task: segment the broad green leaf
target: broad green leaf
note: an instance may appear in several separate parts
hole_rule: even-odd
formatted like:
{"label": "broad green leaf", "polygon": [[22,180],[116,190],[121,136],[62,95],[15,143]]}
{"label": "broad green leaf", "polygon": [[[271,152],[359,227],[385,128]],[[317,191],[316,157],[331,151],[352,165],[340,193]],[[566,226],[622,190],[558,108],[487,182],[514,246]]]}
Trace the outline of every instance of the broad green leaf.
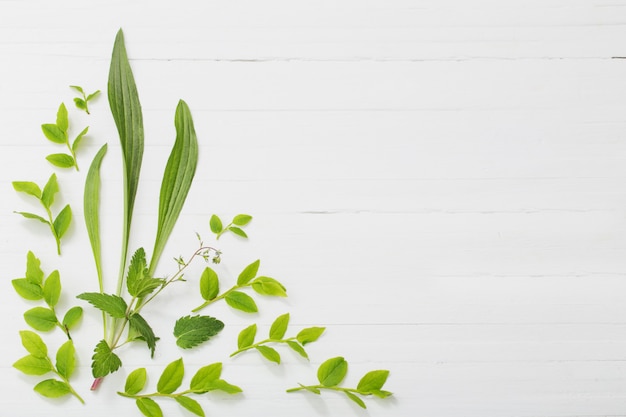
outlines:
{"label": "broad green leaf", "polygon": [[119,357],[115,353],[114,354],[105,340],[101,340],[96,346],[92,360],[92,375],[96,378],[100,378],[116,371],[121,367],[122,363]]}
{"label": "broad green leaf", "polygon": [[72,328],[78,323],[81,318],[84,310],[80,306],[76,306],[69,309],[66,313],[62,321],[63,326],[68,329]]}
{"label": "broad green leaf", "polygon": [[163,417],[163,413],[159,405],[155,401],[150,398],[139,398],[136,400],[136,404],[139,410],[147,417]]}
{"label": "broad green leaf", "polygon": [[238,227],[233,226],[229,227],[229,229],[231,232],[239,236],[244,238],[248,238],[247,234],[240,228]]}
{"label": "broad green leaf", "polygon": [[31,354],[24,357],[20,359],[13,364],[13,367],[27,375],[36,375],[38,376],[43,375],[49,372],[53,369],[49,359],[46,357],[38,357]]}
{"label": "broad green leaf", "polygon": [[347,374],[348,364],[343,357],[336,357],[327,360],[320,365],[317,374],[318,379],[321,384],[327,387],[333,387],[341,383]]}
{"label": "broad green leaf", "polygon": [[107,143],[98,151],[91,164],[87,174],[84,191],[84,198],[83,202],[85,223],[88,234],[97,272],[100,292],[104,290],[103,286],[100,230],[99,209],[100,211],[100,191],[101,185],[100,170],[103,159],[107,151]]}
{"label": "broad green leaf", "polygon": [[58,350],[56,356],[56,368],[60,375],[67,379],[74,373],[76,359],[75,354],[75,349],[72,340],[67,340]]}
{"label": "broad green leaf", "polygon": [[32,213],[26,212],[16,212],[14,213],[19,214],[26,218],[33,219],[37,220],[41,222],[49,225],[50,224],[47,220],[40,216]]}
{"label": "broad green leaf", "polygon": [[46,208],[50,208],[54,202],[55,194],[59,191],[59,187],[56,174],[52,174],[43,189],[41,196],[41,202]]}
{"label": "broad green leaf", "polygon": [[256,277],[260,264],[260,260],[257,260],[245,267],[243,271],[239,274],[237,282],[238,286],[242,286],[248,283]]}
{"label": "broad green leaf", "polygon": [[81,93],[82,94],[84,94],[84,92],[82,88],[82,87],[74,85],[70,85],[69,87]]}
{"label": "broad green leaf", "polygon": [[252,219],[252,216],[245,214],[240,214],[235,216],[232,223],[238,226],[244,226],[249,223]]}
{"label": "broad green leaf", "polygon": [[178,358],[180,359],[174,361],[167,365],[158,381],[157,386],[157,391],[162,394],[171,394],[181,385],[184,374],[184,366],[182,358]]}
{"label": "broad green leaf", "polygon": [[198,145],[192,117],[189,108],[184,101],[180,100],[176,108],[175,117],[176,139],[166,165],[160,191],[157,233],[149,270],[152,274],[156,269],[158,261],[183,207],[195,174],[198,158]]}
{"label": "broad green leaf", "polygon": [[43,341],[39,335],[31,331],[25,330],[19,332],[20,334],[22,344],[27,351],[33,356],[37,358],[47,358],[48,351],[46,345]]}
{"label": "broad green leaf", "polygon": [[303,357],[307,359],[309,359],[308,355],[302,346],[298,343],[294,341],[288,341],[287,343],[290,348],[295,351]]}
{"label": "broad green leaf", "polygon": [[225,298],[226,303],[233,308],[249,313],[253,313],[258,311],[256,304],[252,298],[248,295],[242,292],[236,291],[231,291]]}
{"label": "broad green leaf", "polygon": [[77,151],[86,135],[88,132],[89,127],[87,127],[81,131],[75,139],[72,145],[72,151],[75,152]]}
{"label": "broad green leaf", "polygon": [[205,417],[205,414],[201,406],[197,401],[185,396],[178,396],[174,399],[183,407],[194,414],[203,417]]}
{"label": "broad green leaf", "polygon": [[82,98],[76,97],[72,99],[78,109],[86,111],[87,110],[87,106],[86,102]]}
{"label": "broad green leaf", "polygon": [[57,112],[56,124],[58,128],[64,132],[68,130],[69,126],[68,113],[67,109],[64,103],[61,103]]}
{"label": "broad green leaf", "polygon": [[251,346],[254,342],[257,330],[257,324],[252,324],[246,328],[241,331],[238,336],[238,349],[242,349]]}
{"label": "broad green leaf", "polygon": [[273,348],[266,346],[264,346],[260,345],[262,346],[257,346],[256,349],[267,359],[272,362],[279,364],[281,359],[279,353]]}
{"label": "broad green leaf", "polygon": [[186,349],[194,347],[208,340],[220,332],[224,327],[224,323],[210,316],[185,316],[177,320],[174,330],[174,336],[177,338],[176,343],[179,347]]}
{"label": "broad green leaf", "polygon": [[42,307],[36,307],[29,310],[24,313],[24,319],[30,326],[36,330],[41,331],[50,331],[55,327],[57,323],[57,319],[54,312],[51,309]]}
{"label": "broad green leaf", "polygon": [[61,292],[61,288],[60,275],[57,269],[47,277],[44,283],[43,288],[43,292],[46,303],[51,307],[54,307],[57,303],[59,299]]}
{"label": "broad green leaf", "polygon": [[60,240],[62,238],[69,228],[71,221],[72,217],[72,213],[69,203],[61,211],[54,220],[53,225],[57,236]]}
{"label": "broad green leaf", "polygon": [[389,370],[375,370],[369,372],[361,378],[357,386],[357,390],[362,393],[369,393],[373,391],[381,390],[387,379],[389,374]]}
{"label": "broad green leaf", "polygon": [[302,330],[297,334],[296,339],[303,345],[314,342],[324,333],[326,327],[309,327],[311,328],[306,328]]}
{"label": "broad green leaf", "polygon": [[157,339],[152,329],[143,317],[136,313],[135,313],[130,316],[129,321],[130,327],[141,335],[146,342],[151,352],[151,356],[153,358]]}
{"label": "broad green leaf", "polygon": [[251,286],[258,293],[262,295],[271,296],[287,297],[286,289],[282,284],[273,278],[267,277],[262,276],[255,279]]}
{"label": "broad green leaf", "polygon": [[208,391],[212,385],[211,385],[214,381],[218,380],[221,374],[222,370],[222,363],[216,363],[209,365],[205,366],[199,369],[193,377],[190,383],[190,389],[195,391],[204,392]]}
{"label": "broad green leaf", "polygon": [[365,409],[367,408],[363,400],[356,395],[350,392],[346,391],[345,392],[346,396],[357,404],[362,408]]}
{"label": "broad green leaf", "polygon": [[25,278],[29,281],[35,284],[42,284],[43,282],[44,273],[40,266],[41,264],[40,260],[36,257],[32,251],[27,252],[27,263],[26,267]]}
{"label": "broad green leaf", "polygon": [[234,394],[242,392],[242,390],[240,387],[233,385],[222,379],[219,379],[212,382],[209,391],[212,391],[217,390],[225,392],[229,394]]}
{"label": "broad green leaf", "polygon": [[42,191],[38,185],[32,182],[22,181],[13,181],[12,184],[15,191],[25,193],[40,199],[42,195]]}
{"label": "broad green leaf", "polygon": [[67,395],[71,393],[71,389],[67,383],[54,379],[48,379],[41,382],[34,386],[34,390],[43,396],[49,398],[56,398],[61,397]]}
{"label": "broad green leaf", "polygon": [[138,368],[130,373],[127,378],[125,383],[125,387],[124,392],[130,395],[134,395],[140,392],[144,388],[146,381],[147,377],[147,373],[145,368]]}
{"label": "broad green leaf", "polygon": [[221,220],[217,215],[213,214],[210,219],[209,223],[211,231],[216,234],[222,232],[223,228],[223,226]]}
{"label": "broad green leaf", "polygon": [[28,300],[32,300],[34,301],[43,299],[43,289],[39,284],[35,284],[31,282],[25,278],[20,278],[18,279],[13,279],[12,284],[17,293],[23,298]]}
{"label": "broad green leaf", "polygon": [[272,324],[269,333],[269,338],[272,339],[278,340],[283,338],[286,332],[289,323],[290,317],[289,312],[276,318]]}
{"label": "broad green leaf", "polygon": [[43,133],[47,139],[55,143],[60,144],[65,144],[68,140],[66,132],[60,128],[55,124],[42,124],[41,127]]}
{"label": "broad green leaf", "polygon": [[62,168],[73,168],[76,164],[74,158],[70,155],[63,153],[56,153],[54,154],[49,154],[46,158],[50,163],[57,167]]}
{"label": "broad green leaf", "polygon": [[77,298],[87,301],[95,307],[114,318],[125,318],[127,309],[128,307],[124,299],[116,295],[112,295],[93,292],[91,293],[83,293],[78,295]]}
{"label": "broad green leaf", "polygon": [[212,300],[218,296],[219,292],[219,279],[217,273],[209,267],[206,267],[203,272],[200,279],[200,288],[201,294],[204,300]]}

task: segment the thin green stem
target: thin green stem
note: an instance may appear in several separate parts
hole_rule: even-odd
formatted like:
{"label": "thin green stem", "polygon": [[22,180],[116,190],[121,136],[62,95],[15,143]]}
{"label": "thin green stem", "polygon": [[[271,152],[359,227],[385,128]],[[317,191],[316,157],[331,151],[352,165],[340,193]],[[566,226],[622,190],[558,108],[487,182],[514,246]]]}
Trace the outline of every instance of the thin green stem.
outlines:
{"label": "thin green stem", "polygon": [[57,251],[58,255],[61,255],[60,239],[58,236],[56,231],[54,227],[54,223],[51,211],[42,201],[42,205],[46,211],[48,216],[48,223],[50,227],[52,233],[55,239],[56,243]]}
{"label": "thin green stem", "polygon": [[289,337],[291,338],[283,339],[273,339],[269,338],[258,342],[246,347],[239,349],[231,354],[230,357],[232,357],[238,354],[248,350],[254,349],[259,346],[270,343],[286,343],[290,341],[296,340],[296,337]]}
{"label": "thin green stem", "polygon": [[231,223],[227,225],[228,226],[222,228],[222,230],[218,233],[216,235],[216,240],[220,240],[218,239],[233,225],[232,221]]}
{"label": "thin green stem", "polygon": [[79,169],[75,152],[74,151],[70,145],[69,141],[69,137],[66,143],[68,149],[74,161],[74,166],[77,172],[79,171]]}
{"label": "thin green stem", "polygon": [[86,404],[83,398],[77,393],[71,385],[68,378],[67,378],[61,374],[55,369],[53,367],[52,371],[60,378],[65,382],[69,389],[71,394],[75,396],[82,404]]}

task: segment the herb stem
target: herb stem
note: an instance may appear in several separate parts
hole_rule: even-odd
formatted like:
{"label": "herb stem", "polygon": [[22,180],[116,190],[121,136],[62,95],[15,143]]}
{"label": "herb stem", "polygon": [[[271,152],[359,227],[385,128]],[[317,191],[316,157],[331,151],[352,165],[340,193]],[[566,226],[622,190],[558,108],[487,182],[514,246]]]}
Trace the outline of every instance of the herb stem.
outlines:
{"label": "herb stem", "polygon": [[47,213],[48,217],[48,223],[50,227],[52,233],[54,237],[56,242],[57,252],[58,255],[61,255],[60,239],[58,236],[54,226],[54,223],[51,211],[49,207],[48,206],[47,208],[45,204],[42,204],[44,207]]}
{"label": "herb stem", "polygon": [[86,404],[83,398],[77,393],[71,385],[68,379],[60,373],[55,369],[52,369],[53,373],[55,374],[63,380],[69,389],[72,395],[74,395],[82,404]]}
{"label": "herb stem", "polygon": [[232,292],[250,285],[251,284],[248,284],[244,285],[236,285],[231,288],[220,295],[210,300],[205,301],[203,304],[193,309],[192,312],[197,312],[202,309],[213,303],[225,298]]}
{"label": "herb stem", "polygon": [[242,352],[256,348],[259,346],[269,343],[286,343],[290,341],[296,340],[296,337],[289,337],[291,338],[283,339],[275,339],[269,338],[258,342],[243,348],[239,349],[230,355],[230,357],[232,357]]}

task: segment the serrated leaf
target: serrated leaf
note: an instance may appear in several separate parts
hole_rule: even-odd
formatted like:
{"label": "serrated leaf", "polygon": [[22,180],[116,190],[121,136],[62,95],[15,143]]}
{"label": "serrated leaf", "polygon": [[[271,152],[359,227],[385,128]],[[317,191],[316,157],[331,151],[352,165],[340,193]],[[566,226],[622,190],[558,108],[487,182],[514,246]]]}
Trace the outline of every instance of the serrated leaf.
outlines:
{"label": "serrated leaf", "polygon": [[248,295],[242,292],[236,291],[231,291],[225,298],[226,303],[233,308],[249,313],[253,313],[258,311],[256,304],[252,298]]}
{"label": "serrated leaf", "polygon": [[280,359],[281,361],[280,355],[275,349],[267,346],[264,346],[260,345],[262,346],[257,346],[256,348],[264,357],[270,361],[275,363],[280,364]]}
{"label": "serrated leaf", "polygon": [[71,329],[78,323],[81,318],[84,310],[80,306],[76,306],[69,309],[66,313],[62,321],[63,326],[67,329]]}
{"label": "serrated leaf", "polygon": [[51,330],[55,327],[57,323],[57,319],[54,312],[51,309],[42,307],[36,307],[29,310],[24,313],[24,318],[27,324],[36,330],[45,332]]}
{"label": "serrated leaf", "polygon": [[341,383],[347,374],[348,364],[343,357],[336,357],[327,360],[321,364],[318,370],[317,375],[319,382],[326,387],[333,387]]}
{"label": "serrated leaf", "polygon": [[54,228],[56,235],[60,240],[62,238],[69,228],[71,221],[72,217],[72,213],[69,203],[60,212],[55,219],[53,223]]}
{"label": "serrated leaf", "polygon": [[138,368],[130,373],[127,377],[125,384],[124,392],[130,395],[134,395],[140,392],[144,388],[146,381],[147,377],[147,373],[145,368]]}
{"label": "serrated leaf", "polygon": [[375,370],[369,372],[362,377],[357,386],[358,391],[365,394],[373,391],[377,391],[381,390],[387,379],[389,374],[389,370]]}
{"label": "serrated leaf", "polygon": [[41,286],[37,284],[31,282],[25,278],[21,278],[17,279],[13,279],[12,284],[15,290],[22,298],[34,301],[43,299],[43,290]]}
{"label": "serrated leaf", "polygon": [[101,340],[96,346],[92,360],[92,375],[96,378],[100,378],[116,371],[121,367],[122,363],[120,359],[110,348],[105,340]]}
{"label": "serrated leaf", "polygon": [[75,354],[75,349],[72,340],[67,340],[58,350],[56,356],[56,368],[60,375],[67,379],[74,373],[76,359]]}
{"label": "serrated leaf", "polygon": [[162,394],[171,394],[182,384],[182,380],[184,375],[184,366],[182,358],[178,358],[180,359],[174,361],[167,365],[158,381],[157,386],[157,391]]}
{"label": "serrated leaf", "polygon": [[83,293],[77,296],[77,298],[87,301],[95,307],[114,318],[126,318],[126,311],[128,307],[125,301],[120,296],[93,292],[91,293]]}
{"label": "serrated leaf", "polygon": [[57,112],[56,123],[57,127],[64,132],[68,131],[69,126],[68,113],[67,109],[64,103],[61,103],[59,107]]}
{"label": "serrated leaf", "polygon": [[141,335],[146,342],[151,352],[151,356],[153,358],[157,339],[152,329],[143,317],[136,313],[130,316],[129,320],[129,324],[131,328]]}
{"label": "serrated leaf", "polygon": [[209,391],[212,383],[217,380],[218,380],[221,375],[222,369],[222,363],[215,363],[210,365],[205,366],[199,369],[193,377],[190,383],[190,389],[195,391],[204,392]]}
{"label": "serrated leaf", "polygon": [[159,405],[155,401],[150,398],[139,398],[135,401],[138,408],[144,416],[149,417],[163,417],[163,413]]}
{"label": "serrated leaf", "polygon": [[27,256],[25,278],[29,281],[36,284],[42,284],[43,282],[44,273],[40,266],[41,264],[40,260],[36,257],[32,251],[28,251]]}
{"label": "serrated leaf", "polygon": [[212,382],[210,387],[208,391],[212,391],[217,390],[225,392],[229,394],[234,394],[242,392],[241,388],[235,385],[233,385],[222,379],[219,379]]}
{"label": "serrated leaf", "polygon": [[61,292],[61,288],[60,275],[57,269],[47,277],[45,281],[43,286],[43,290],[44,298],[46,302],[50,307],[54,307],[57,303],[59,299]]}
{"label": "serrated leaf", "polygon": [[217,273],[209,267],[206,267],[203,272],[200,279],[200,291],[203,299],[208,301],[216,298],[219,293],[219,279]]}
{"label": "serrated leaf", "polygon": [[57,153],[53,154],[49,154],[46,158],[50,163],[57,167],[62,168],[71,168],[75,166],[75,162],[74,158],[70,155],[63,153]]}
{"label": "serrated leaf", "polygon": [[50,208],[54,202],[54,198],[56,194],[59,190],[59,187],[56,174],[52,174],[47,182],[44,187],[41,196],[41,202],[46,208]]}
{"label": "serrated leaf", "polygon": [[285,334],[289,324],[290,316],[288,312],[276,318],[272,324],[269,333],[269,338],[272,339],[279,340],[283,338]]}
{"label": "serrated leaf", "polygon": [[50,224],[47,220],[40,216],[32,213],[26,212],[17,212],[17,211],[14,213],[19,214],[26,218],[30,219],[34,219],[46,224]]}
{"label": "serrated leaf", "polygon": [[183,407],[194,414],[203,417],[205,417],[205,414],[200,404],[196,401],[191,398],[184,396],[178,396],[174,399]]}
{"label": "serrated leaf", "polygon": [[129,294],[136,297],[141,298],[147,296],[164,283],[164,280],[150,277],[147,264],[145,252],[143,248],[139,248],[134,254],[131,260],[126,281]]}
{"label": "serrated leaf", "polygon": [[12,183],[14,190],[18,192],[22,192],[30,195],[39,199],[41,198],[42,192],[39,186],[33,182],[21,181],[14,181]]}
{"label": "serrated leaf", "polygon": [[257,330],[257,325],[253,324],[244,329],[239,333],[238,338],[238,349],[242,349],[251,346],[254,342]]}
{"label": "serrated leaf", "polygon": [[367,408],[363,400],[356,395],[350,392],[346,391],[345,392],[346,396],[361,407],[361,408],[365,409]]}
{"label": "serrated leaf", "polygon": [[326,327],[309,327],[311,328],[306,328],[300,331],[296,337],[297,340],[303,345],[314,342],[324,333]]}
{"label": "serrated leaf", "polygon": [[72,151],[75,152],[77,151],[86,135],[88,133],[89,127],[85,127],[77,136],[72,144]]}
{"label": "serrated leaf", "polygon": [[294,341],[287,341],[287,343],[290,348],[295,351],[303,357],[307,359],[309,359],[308,355],[302,346],[298,343]]}
{"label": "serrated leaf", "polygon": [[255,279],[251,286],[258,293],[262,295],[271,296],[287,297],[286,289],[282,284],[273,278],[267,277],[262,276]]}
{"label": "serrated leaf", "polygon": [[47,358],[48,351],[46,345],[43,341],[39,335],[31,331],[23,330],[19,332],[22,344],[27,351],[33,356],[37,358]]}
{"label": "serrated leaf", "polygon": [[48,379],[41,382],[34,386],[34,390],[43,396],[49,398],[56,398],[61,397],[67,395],[71,393],[71,389],[67,383],[54,379]]}
{"label": "serrated leaf", "polygon": [[247,235],[241,228],[233,226],[230,226],[229,229],[231,232],[239,236],[247,239],[248,237]]}
{"label": "serrated leaf", "polygon": [[68,140],[66,132],[64,131],[55,124],[42,124],[41,126],[44,136],[49,140],[55,143],[60,144],[65,144]]}
{"label": "serrated leaf", "polygon": [[260,260],[256,260],[244,268],[244,269],[239,275],[237,281],[237,285],[242,286],[248,283],[255,278],[258,272],[260,265]]}
{"label": "serrated leaf", "polygon": [[52,371],[52,365],[47,357],[37,357],[31,354],[24,357],[20,359],[13,364],[13,367],[27,375],[33,375],[40,376]]}
{"label": "serrated leaf", "polygon": [[210,316],[185,316],[177,320],[174,330],[174,336],[177,338],[176,343],[179,347],[186,349],[194,347],[208,340],[220,332],[224,327],[224,323]]}
{"label": "serrated leaf", "polygon": [[238,226],[244,226],[249,223],[252,219],[252,216],[245,214],[239,214],[234,217],[232,223]]}

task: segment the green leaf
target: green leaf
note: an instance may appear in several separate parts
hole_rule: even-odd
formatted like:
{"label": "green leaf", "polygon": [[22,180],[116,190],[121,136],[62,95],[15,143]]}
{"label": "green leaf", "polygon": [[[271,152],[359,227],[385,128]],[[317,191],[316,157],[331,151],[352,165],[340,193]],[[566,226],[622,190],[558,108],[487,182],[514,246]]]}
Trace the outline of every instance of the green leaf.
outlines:
{"label": "green leaf", "polygon": [[252,324],[246,328],[241,331],[238,336],[238,349],[242,349],[251,346],[254,342],[257,330],[257,324]]}
{"label": "green leaf", "polygon": [[151,352],[151,356],[153,358],[157,339],[152,329],[143,317],[136,313],[135,313],[130,316],[129,321],[131,328],[138,332],[142,336],[146,342]]}
{"label": "green leaf", "polygon": [[196,401],[191,398],[184,396],[178,396],[174,399],[183,407],[194,414],[203,417],[205,417],[205,414],[200,404]]}
{"label": "green leaf", "polygon": [[47,277],[44,283],[43,288],[43,292],[46,303],[51,307],[54,307],[57,303],[59,299],[61,292],[61,288],[60,275],[57,269]]}
{"label": "green leaf", "polygon": [[12,284],[15,290],[22,298],[35,301],[43,299],[43,292],[42,288],[39,284],[35,284],[31,282],[25,278],[20,278],[18,279],[13,279]]}
{"label": "green leaf", "polygon": [[32,213],[26,212],[16,212],[14,213],[19,214],[26,218],[38,220],[41,222],[49,225],[50,224],[47,220],[40,216]]}
{"label": "green leaf", "polygon": [[100,172],[102,161],[107,151],[107,143],[99,149],[91,164],[86,179],[83,198],[85,223],[94,259],[99,282],[100,292],[103,292],[102,260],[101,253],[100,224],[99,216],[101,179]]}
{"label": "green leaf", "polygon": [[28,281],[32,283],[41,285],[43,282],[44,273],[40,266],[41,262],[34,254],[31,250],[27,254],[27,263],[26,268],[25,277]]}
{"label": "green leaf", "polygon": [[56,125],[54,124],[42,124],[41,127],[43,133],[47,139],[55,143],[59,144],[63,144],[67,143],[68,138],[66,132]]}
{"label": "green leaf", "polygon": [[164,283],[164,279],[151,278],[148,271],[145,252],[143,248],[139,248],[132,257],[126,281],[129,294],[136,297],[141,298],[147,296]]}
{"label": "green leaf", "polygon": [[221,379],[219,379],[212,382],[210,387],[208,391],[212,391],[217,390],[225,392],[229,394],[234,394],[242,392],[242,389],[239,387],[231,384]]}
{"label": "green leaf", "polygon": [[252,219],[252,216],[245,214],[239,214],[234,217],[232,223],[238,226],[244,226],[249,223]]}
{"label": "green leaf", "polygon": [[41,201],[45,208],[50,208],[54,201],[55,194],[59,191],[59,188],[57,179],[56,174],[52,174],[44,187],[43,191],[41,195]]}
{"label": "green leaf", "polygon": [[363,400],[356,395],[350,392],[346,391],[344,391],[344,392],[348,398],[355,402],[357,404],[362,408],[365,409],[367,408]]}
{"label": "green leaf", "polygon": [[37,199],[41,199],[42,193],[40,187],[36,184],[32,182],[22,181],[13,181],[12,184],[15,191],[25,193],[37,198]]}
{"label": "green leaf", "polygon": [[75,354],[75,349],[72,340],[67,340],[58,350],[56,356],[56,368],[60,375],[67,379],[74,373],[76,359]]}
{"label": "green leaf", "polygon": [[297,334],[296,339],[303,345],[314,342],[324,333],[326,327],[309,327],[311,328],[306,328],[302,330]]}
{"label": "green leaf", "polygon": [[101,340],[96,346],[94,355],[92,357],[92,375],[96,378],[100,378],[116,371],[121,367],[122,363],[119,357],[115,353],[114,354],[105,340]]}
{"label": "green leaf", "polygon": [[93,292],[91,293],[83,293],[77,296],[77,298],[87,301],[95,307],[114,318],[126,318],[126,311],[128,307],[125,301],[120,296]]}
{"label": "green leaf", "polygon": [[348,364],[343,357],[336,357],[327,360],[321,364],[318,370],[317,375],[319,382],[326,387],[333,387],[338,385],[345,377],[347,373]]}
{"label": "green leaf", "polygon": [[230,225],[229,229],[231,232],[239,236],[244,238],[248,238],[247,234],[240,228],[239,227],[231,226]]}
{"label": "green leaf", "polygon": [[202,392],[206,392],[210,390],[214,381],[218,380],[221,374],[222,370],[222,363],[215,363],[210,365],[205,366],[199,369],[193,377],[190,383],[190,389],[196,391]]}
{"label": "green leaf", "polygon": [[24,313],[24,319],[30,326],[36,330],[41,331],[50,331],[55,327],[57,323],[57,319],[54,312],[51,309],[42,307],[36,307],[29,310]]}
{"label": "green leaf", "polygon": [[372,391],[376,391],[381,390],[387,379],[389,374],[389,370],[375,370],[369,372],[361,378],[357,386],[358,391],[364,394],[371,393]]}
{"label": "green leaf", "polygon": [[246,284],[256,277],[260,264],[260,260],[257,260],[245,267],[243,271],[238,275],[237,285],[242,286]]}
{"label": "green leaf", "polygon": [[72,217],[72,213],[69,203],[61,211],[54,220],[53,224],[56,235],[60,240],[67,231],[70,225]]}
{"label": "green leaf", "polygon": [[62,321],[63,326],[67,329],[70,329],[74,327],[82,317],[83,311],[82,307],[76,306],[69,309],[66,313]]}
{"label": "green leaf", "polygon": [[303,357],[307,359],[309,359],[308,355],[302,346],[298,343],[294,341],[287,341],[287,343],[290,348],[295,351]]}
{"label": "green leaf", "polygon": [[127,378],[125,384],[125,393],[130,395],[134,395],[140,392],[144,388],[146,381],[147,377],[147,373],[145,368],[138,368],[130,373]]}
{"label": "green leaf", "polygon": [[57,113],[56,124],[58,128],[64,132],[68,131],[69,125],[68,114],[66,106],[62,103],[61,103],[58,109]]}
{"label": "green leaf", "polygon": [[71,389],[67,383],[54,379],[48,379],[41,382],[34,386],[34,390],[43,396],[49,398],[56,398],[61,397],[67,395],[71,393]]}
{"label": "green leaf", "polygon": [[38,357],[31,354],[24,357],[20,359],[13,364],[13,367],[27,375],[34,375],[38,376],[43,375],[53,370],[51,363],[47,357]]}
{"label": "green leaf", "polygon": [[81,131],[75,139],[72,145],[72,151],[75,152],[77,151],[87,133],[88,133],[89,127],[87,127]]}
{"label": "green leaf", "polygon": [[82,98],[76,97],[72,99],[78,109],[86,111],[87,110],[87,106],[86,102]]}
{"label": "green leaf", "polygon": [[321,391],[317,388],[313,386],[305,386],[301,384],[299,384],[300,386],[301,387],[305,389],[306,391],[319,395],[321,394]]}
{"label": "green leaf", "polygon": [[271,327],[269,333],[269,338],[272,339],[278,340],[283,338],[286,332],[289,323],[290,317],[289,312],[276,318]]}
{"label": "green leaf", "polygon": [[157,391],[162,394],[171,394],[181,385],[184,374],[184,366],[182,358],[178,358],[180,359],[174,361],[167,365],[158,381],[157,386]]}
{"label": "green leaf", "polygon": [[71,168],[75,166],[75,162],[74,158],[70,155],[63,153],[57,153],[46,156],[46,160],[47,160],[52,164],[57,167],[62,168]]}
{"label": "green leaf", "polygon": [[91,101],[94,98],[100,94],[100,90],[95,91],[95,92],[88,95],[87,95],[86,99],[87,101]]}
{"label": "green leaf", "polygon": [[174,330],[174,336],[177,338],[176,343],[179,347],[186,349],[194,347],[208,340],[220,332],[224,327],[224,323],[210,316],[185,316],[177,320]]}
{"label": "green leaf", "polygon": [[276,280],[272,278],[262,276],[255,279],[251,286],[258,293],[262,295],[271,296],[287,297],[286,289],[281,283]]}
{"label": "green leaf", "polygon": [[252,298],[248,295],[242,292],[236,291],[231,291],[225,298],[226,303],[233,308],[249,313],[253,313],[258,311],[256,304]]}
{"label": "green leaf", "polygon": [[273,348],[266,346],[257,346],[256,349],[267,359],[272,362],[279,364],[281,359],[279,353]]}
{"label": "green leaf", "polygon": [[82,88],[83,87],[72,85],[69,86],[69,87],[77,91],[82,94],[84,94],[84,92]]}
{"label": "green leaf", "polygon": [[217,273],[209,267],[206,267],[203,272],[200,279],[200,288],[201,294],[204,300],[212,300],[216,298],[219,293],[219,279]]}
{"label": "green leaf", "polygon": [[213,214],[210,219],[209,226],[210,224],[210,229],[213,233],[218,234],[223,231],[223,226],[221,220],[217,215]]}
{"label": "green leaf", "polygon": [[31,331],[25,330],[19,332],[21,339],[22,344],[27,351],[33,356],[37,358],[47,358],[48,351],[46,345],[43,341],[39,335]]}
{"label": "green leaf", "polygon": [[139,410],[147,417],[163,417],[163,413],[159,405],[155,401],[150,398],[139,398],[136,400],[136,404]]}
{"label": "green leaf", "polygon": [[371,390],[370,393],[371,394],[380,398],[386,398],[394,394],[391,392],[383,390]]}

